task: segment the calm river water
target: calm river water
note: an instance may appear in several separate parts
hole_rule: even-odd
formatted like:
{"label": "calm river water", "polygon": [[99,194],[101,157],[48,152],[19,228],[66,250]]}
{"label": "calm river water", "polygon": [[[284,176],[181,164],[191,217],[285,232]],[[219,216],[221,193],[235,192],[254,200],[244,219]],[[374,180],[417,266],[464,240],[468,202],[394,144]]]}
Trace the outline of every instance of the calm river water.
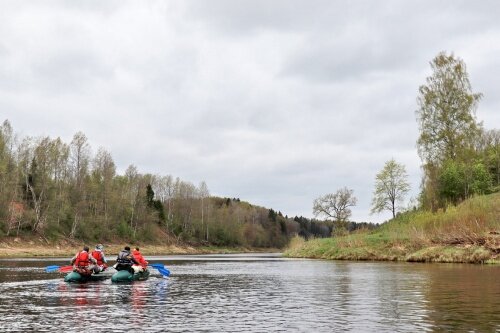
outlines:
{"label": "calm river water", "polygon": [[341,332],[413,332],[432,331],[469,332],[500,332],[500,266],[489,266],[450,264],[420,264],[381,262],[355,262],[285,259],[275,254],[176,256],[150,257],[150,262],[162,262],[172,271],[171,277],[164,278],[154,270],[149,280],[124,284],[112,284],[110,279],[82,284],[67,284],[60,273],[44,273],[44,267],[50,265],[67,265],[68,258],[0,260],[0,331],[107,332],[143,331],[148,332]]}

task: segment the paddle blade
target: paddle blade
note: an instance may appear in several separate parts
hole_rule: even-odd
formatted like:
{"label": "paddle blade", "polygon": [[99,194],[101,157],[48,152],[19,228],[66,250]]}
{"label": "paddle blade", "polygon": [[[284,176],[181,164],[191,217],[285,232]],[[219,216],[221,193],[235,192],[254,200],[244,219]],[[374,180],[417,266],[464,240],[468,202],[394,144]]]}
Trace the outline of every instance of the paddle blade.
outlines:
{"label": "paddle blade", "polygon": [[168,269],[164,268],[157,268],[158,271],[164,276],[168,276],[170,275],[170,271]]}
{"label": "paddle blade", "polygon": [[51,273],[49,272],[54,272],[58,270],[59,270],[60,266],[56,265],[51,265],[53,266],[47,266],[45,269],[46,272]]}
{"label": "paddle blade", "polygon": [[149,266],[151,266],[157,269],[160,268],[164,268],[164,264],[160,263],[152,263],[154,264],[149,264]]}
{"label": "paddle blade", "polygon": [[63,266],[65,267],[60,267],[59,270],[61,272],[69,272],[73,271],[73,266]]}

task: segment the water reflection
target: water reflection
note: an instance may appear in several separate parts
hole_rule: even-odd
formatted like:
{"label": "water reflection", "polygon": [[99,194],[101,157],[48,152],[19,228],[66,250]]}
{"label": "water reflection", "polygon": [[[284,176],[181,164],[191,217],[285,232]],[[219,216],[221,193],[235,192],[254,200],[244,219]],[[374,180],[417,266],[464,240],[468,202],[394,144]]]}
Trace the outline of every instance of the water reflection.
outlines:
{"label": "water reflection", "polygon": [[437,326],[449,331],[477,331],[481,330],[500,331],[500,284],[497,280],[500,276],[500,267],[472,265],[450,265],[443,265],[440,270],[432,269],[427,270],[429,277],[429,287],[426,291],[427,304],[429,308],[429,318]]}
{"label": "water reflection", "polygon": [[181,256],[174,260],[156,259],[167,263],[173,274],[168,280],[155,273],[148,280],[122,284],[112,284],[110,280],[77,284],[64,284],[61,273],[47,274],[42,267],[58,262],[37,261],[0,262],[0,315],[3,321],[2,331],[93,331],[120,332],[133,330],[150,331],[193,332],[205,331],[216,332],[324,332],[341,331],[364,332],[479,331],[500,331],[500,286],[497,282],[500,267],[489,266],[360,262],[342,262],[299,260],[285,260],[274,257],[259,256],[248,259],[241,256],[199,258],[190,257],[184,262]]}

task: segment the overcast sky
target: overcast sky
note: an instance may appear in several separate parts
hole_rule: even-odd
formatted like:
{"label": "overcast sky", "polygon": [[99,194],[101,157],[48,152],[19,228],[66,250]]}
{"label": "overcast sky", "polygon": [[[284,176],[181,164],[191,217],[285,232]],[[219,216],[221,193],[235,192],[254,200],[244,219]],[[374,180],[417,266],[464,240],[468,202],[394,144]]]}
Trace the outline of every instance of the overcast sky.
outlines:
{"label": "overcast sky", "polygon": [[171,175],[196,184],[205,180],[212,195],[234,197],[288,214],[312,217],[312,203],[315,198],[345,186],[354,190],[359,203],[353,210],[352,220],[383,222],[390,214],[369,215],[375,176],[391,158],[405,165],[413,188],[410,196],[418,196],[421,173],[416,147],[418,131],[415,115],[418,88],[431,73],[429,62],[441,51],[452,52],[466,62],[473,90],[484,94],[476,116],[488,128],[500,128],[500,1],[494,1],[209,1],[0,1],[0,122],[8,118],[18,135],[61,137],[68,144],[77,131],[84,132],[95,152],[100,146],[111,152],[120,174],[132,163],[143,173]]}

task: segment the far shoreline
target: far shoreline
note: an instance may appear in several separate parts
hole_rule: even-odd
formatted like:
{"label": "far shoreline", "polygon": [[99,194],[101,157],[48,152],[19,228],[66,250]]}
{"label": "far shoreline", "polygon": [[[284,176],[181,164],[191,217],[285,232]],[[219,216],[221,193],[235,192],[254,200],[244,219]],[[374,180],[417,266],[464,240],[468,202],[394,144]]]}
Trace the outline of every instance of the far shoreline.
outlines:
{"label": "far shoreline", "polygon": [[[55,258],[66,257],[71,258],[86,245],[92,250],[96,244],[79,240],[68,240],[56,242],[50,242],[42,238],[36,239],[26,239],[19,237],[12,237],[8,239],[0,239],[0,259],[33,258]],[[114,258],[124,246],[128,245],[132,248],[139,247],[142,254],[146,256],[177,255],[227,254],[248,253],[275,253],[282,252],[282,250],[270,248],[256,248],[212,246],[207,246],[203,245],[197,246],[185,244],[149,244],[128,242],[107,244],[103,242],[105,255],[110,259]]]}

